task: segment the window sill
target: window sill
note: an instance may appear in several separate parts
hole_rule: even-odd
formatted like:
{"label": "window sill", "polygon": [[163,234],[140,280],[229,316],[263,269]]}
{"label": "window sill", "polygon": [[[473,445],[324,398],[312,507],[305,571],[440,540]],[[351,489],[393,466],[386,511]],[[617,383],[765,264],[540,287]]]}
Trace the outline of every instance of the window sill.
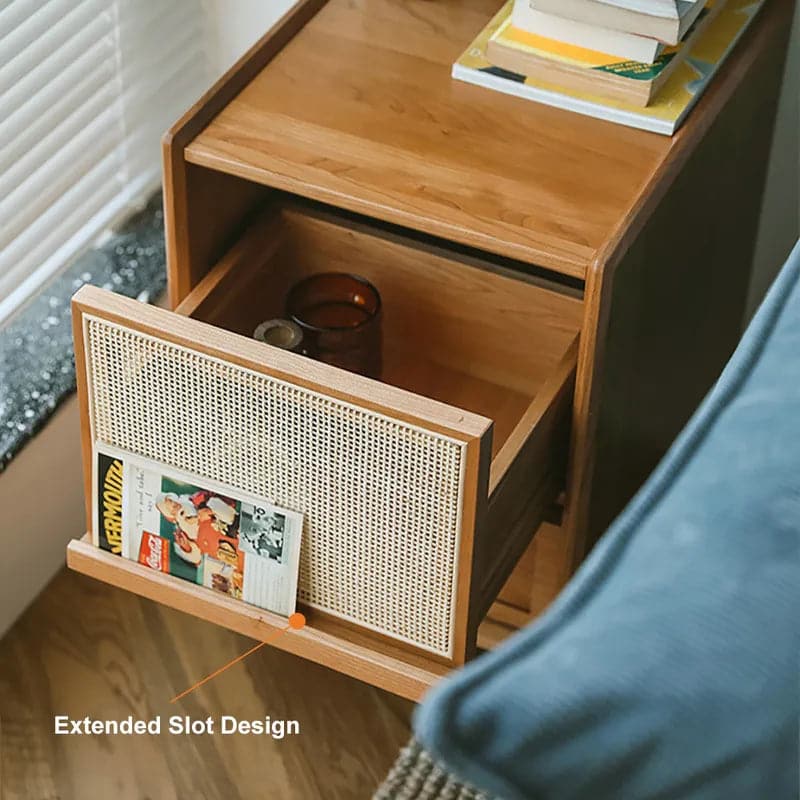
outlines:
{"label": "window sill", "polygon": [[90,283],[148,302],[162,292],[166,284],[163,217],[160,194],[151,199],[144,209],[132,217],[102,243],[82,255],[64,272],[46,286],[0,329],[0,473],[46,423],[61,403],[75,390],[75,371],[71,329],[70,298],[83,284]]}

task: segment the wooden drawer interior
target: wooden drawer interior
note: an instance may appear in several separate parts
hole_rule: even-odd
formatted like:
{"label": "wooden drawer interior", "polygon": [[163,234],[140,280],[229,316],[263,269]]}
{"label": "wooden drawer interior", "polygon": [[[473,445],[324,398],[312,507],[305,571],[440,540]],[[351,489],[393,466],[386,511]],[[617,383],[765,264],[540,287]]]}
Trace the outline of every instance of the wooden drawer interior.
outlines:
{"label": "wooden drawer interior", "polygon": [[[575,342],[580,325],[581,303],[576,297],[544,288],[528,276],[503,274],[478,261],[423,244],[309,206],[286,204],[266,210],[239,241],[176,308],[176,312],[248,337],[261,320],[285,316],[284,299],[290,286],[305,275],[326,271],[346,271],[366,277],[379,289],[383,302],[384,367],[381,381],[493,420],[492,458],[499,465],[515,457],[531,409],[542,391],[551,391],[553,379],[575,364]],[[506,444],[512,449],[497,460]]]}
{"label": "wooden drawer interior", "polygon": [[[581,300],[521,275],[504,274],[490,265],[303,204],[282,203],[268,207],[224,257],[197,283],[175,312],[236,335],[226,341],[269,366],[287,362],[325,380],[338,372],[335,384],[382,395],[379,384],[255,342],[249,338],[259,321],[284,314],[283,302],[289,287],[301,277],[315,272],[337,270],[363,275],[375,284],[383,298],[384,370],[381,382],[443,405],[456,421],[462,408],[471,418],[494,422],[482,451],[487,479],[474,486],[474,543],[459,571],[468,592],[466,635],[454,654],[455,664],[474,653],[477,626],[563,485],[581,309]],[[443,671],[439,660],[353,628],[345,621],[328,618],[311,610],[304,637],[284,636],[274,644],[414,698]],[[263,610],[231,602],[205,590],[98,551],[85,542],[72,544],[69,563],[79,570],[261,639],[281,623]],[[126,315],[124,302],[115,298],[114,320]],[[403,663],[411,670],[402,682]]]}

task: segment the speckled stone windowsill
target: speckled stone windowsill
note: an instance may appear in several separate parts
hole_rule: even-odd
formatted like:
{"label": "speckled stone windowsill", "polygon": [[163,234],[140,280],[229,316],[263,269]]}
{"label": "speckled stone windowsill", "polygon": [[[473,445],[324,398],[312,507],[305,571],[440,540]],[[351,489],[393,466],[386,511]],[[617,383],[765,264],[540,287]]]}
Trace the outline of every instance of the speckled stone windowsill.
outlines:
{"label": "speckled stone windowsill", "polygon": [[0,473],[4,470],[13,458],[47,421],[57,406],[75,390],[75,371],[69,298],[87,282],[147,302],[162,293],[166,283],[164,233],[161,197],[160,193],[101,245],[88,251],[42,290],[31,302],[0,329]]}

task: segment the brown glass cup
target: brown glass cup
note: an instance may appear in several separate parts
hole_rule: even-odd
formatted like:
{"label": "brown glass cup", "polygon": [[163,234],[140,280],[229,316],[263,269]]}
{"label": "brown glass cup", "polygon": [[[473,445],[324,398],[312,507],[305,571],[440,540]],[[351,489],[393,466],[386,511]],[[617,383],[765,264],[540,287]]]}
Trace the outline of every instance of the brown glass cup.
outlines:
{"label": "brown glass cup", "polygon": [[373,285],[364,278],[352,274],[331,272],[312,275],[294,285],[287,296],[287,316],[303,330],[303,353],[320,361],[369,377],[380,378],[382,364],[381,301],[379,293]]}

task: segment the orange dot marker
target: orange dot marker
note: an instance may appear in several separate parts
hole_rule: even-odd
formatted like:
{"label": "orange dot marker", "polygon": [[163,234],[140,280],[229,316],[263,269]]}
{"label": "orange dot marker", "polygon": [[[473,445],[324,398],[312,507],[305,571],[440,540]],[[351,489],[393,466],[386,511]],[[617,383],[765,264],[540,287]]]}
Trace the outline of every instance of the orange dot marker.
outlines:
{"label": "orange dot marker", "polygon": [[300,612],[296,612],[289,616],[288,621],[291,628],[295,630],[299,630],[303,628],[306,623],[306,619],[304,615]]}

